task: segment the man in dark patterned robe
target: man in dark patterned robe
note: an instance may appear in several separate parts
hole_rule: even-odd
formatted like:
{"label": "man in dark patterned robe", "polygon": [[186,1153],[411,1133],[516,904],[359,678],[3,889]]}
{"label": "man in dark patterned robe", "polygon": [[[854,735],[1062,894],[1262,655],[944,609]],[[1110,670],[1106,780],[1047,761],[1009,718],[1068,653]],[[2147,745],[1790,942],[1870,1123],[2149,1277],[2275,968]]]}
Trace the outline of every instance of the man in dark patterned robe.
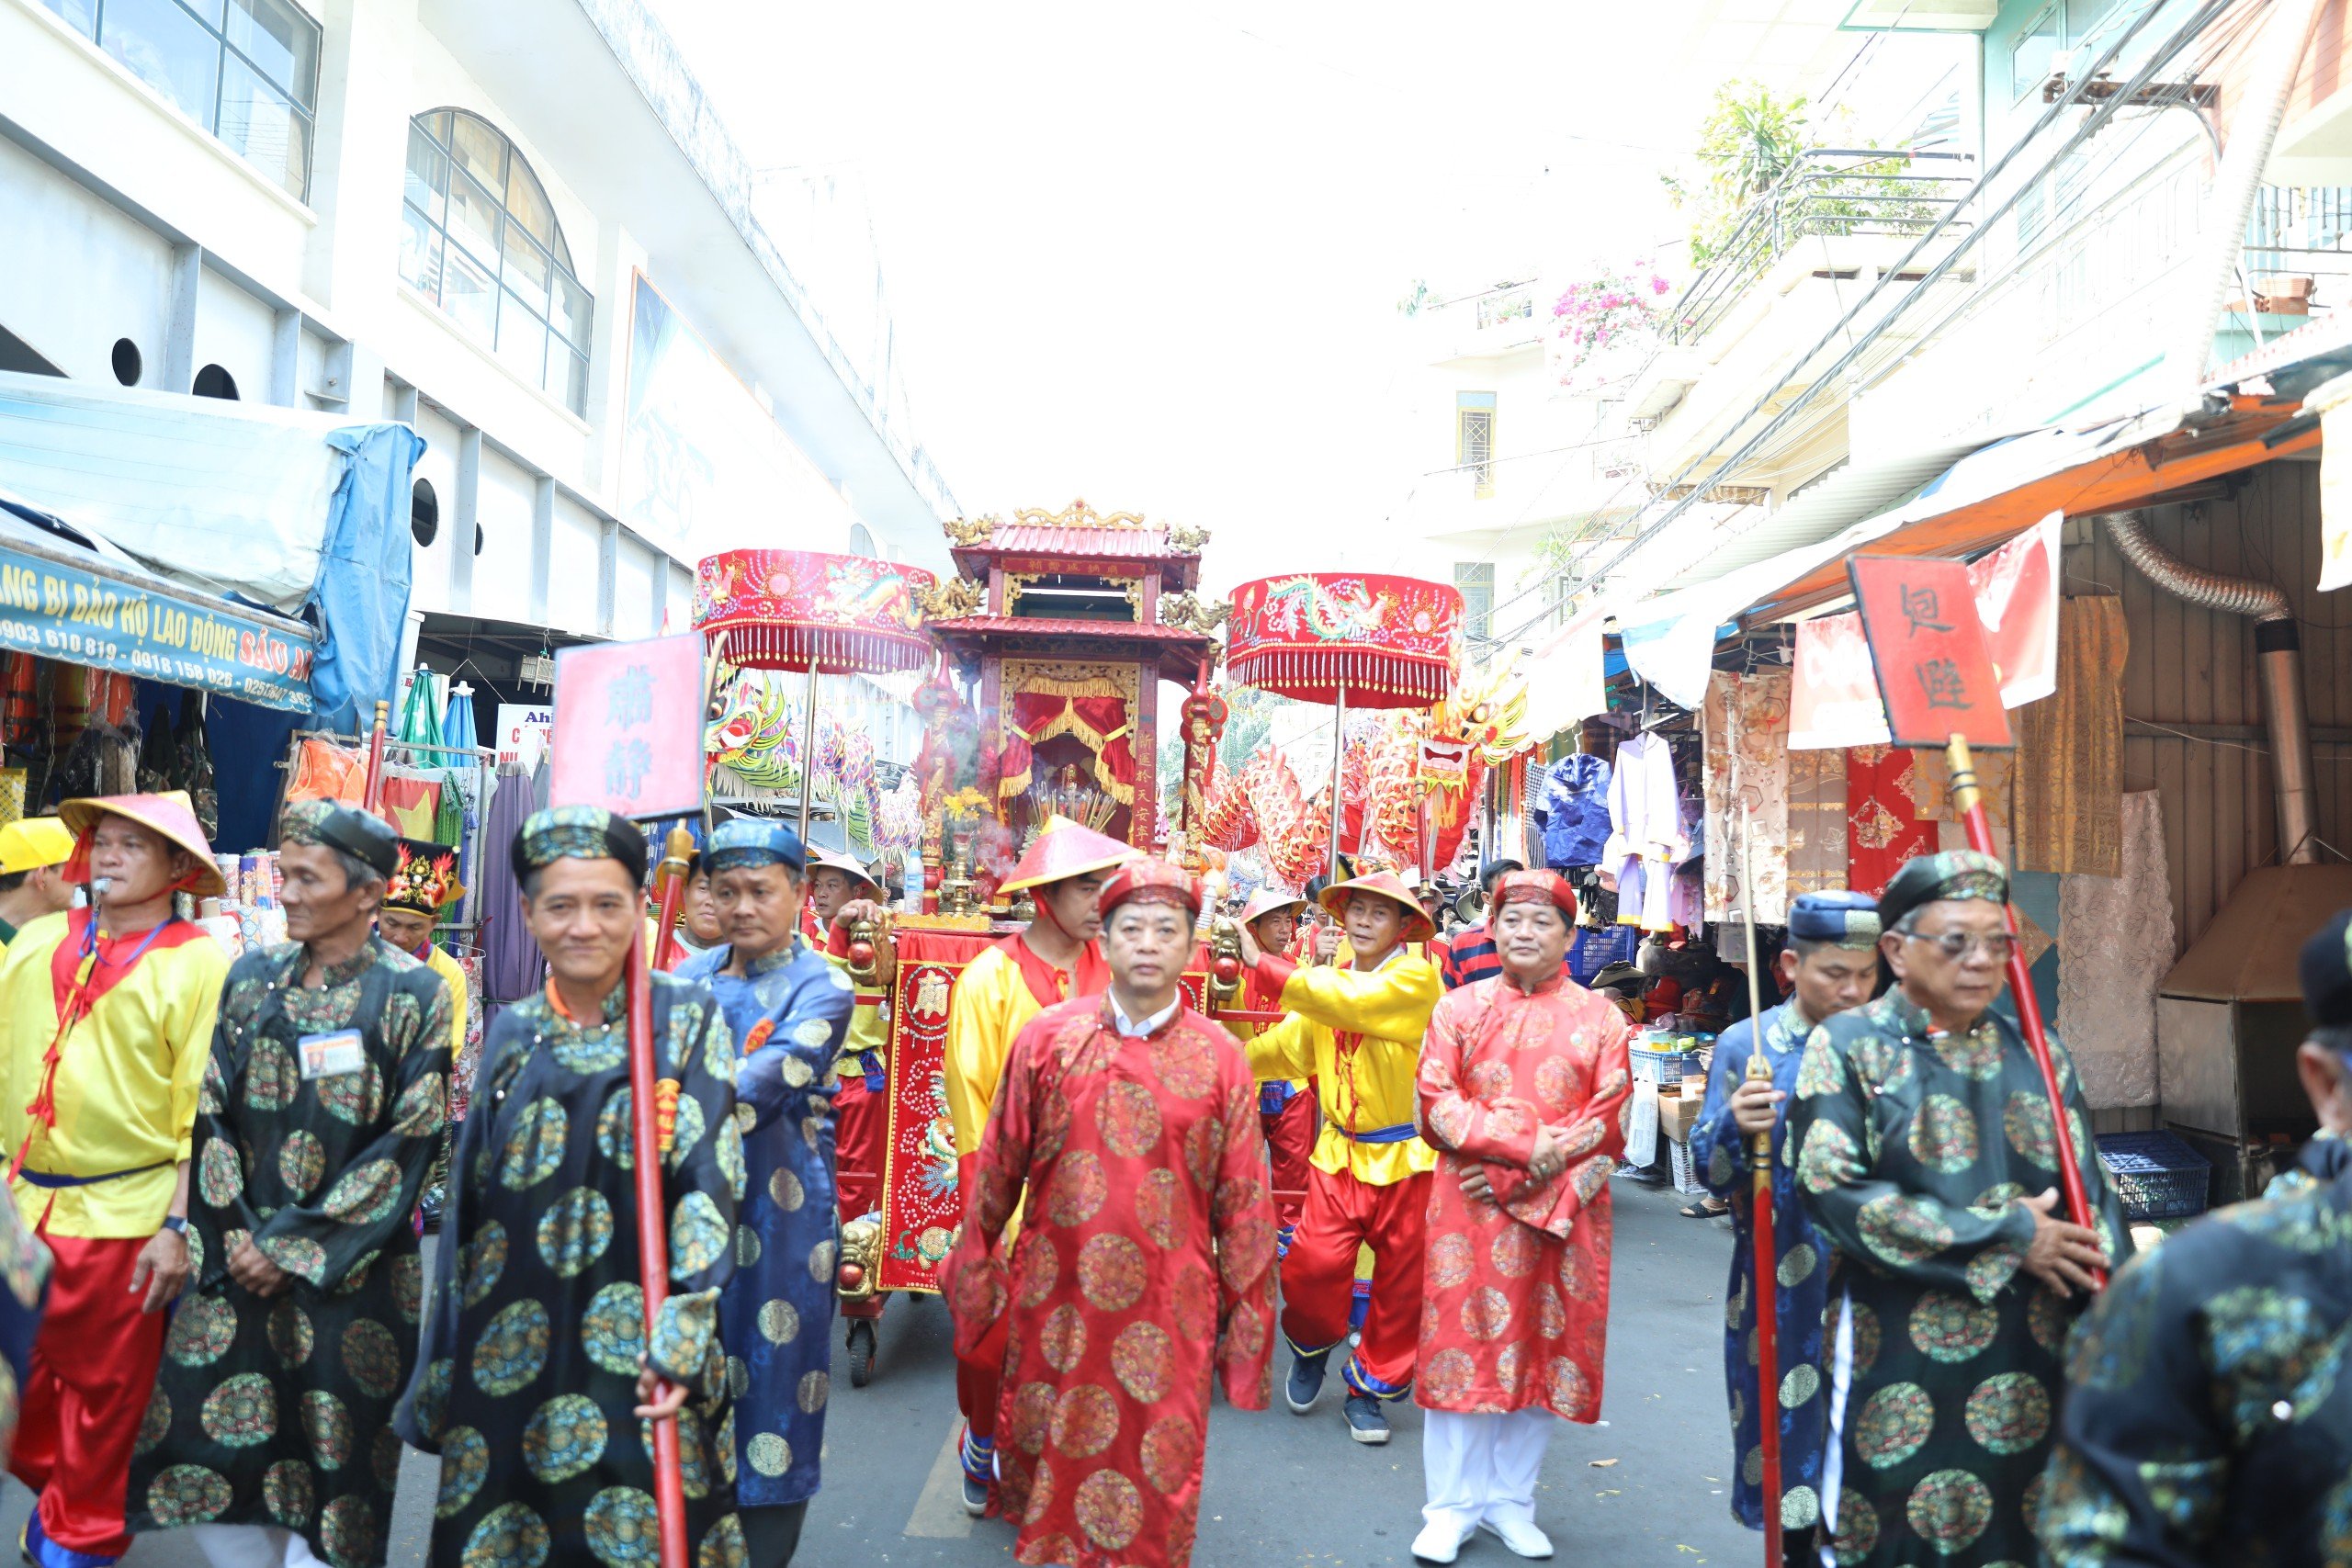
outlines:
{"label": "man in dark patterned robe", "polygon": [[626,976],[641,919],[647,846],[639,829],[597,807],[555,807],[526,819],[512,850],[527,922],[553,973],[545,991],[505,1009],[492,1025],[454,1157],[451,1202],[435,1257],[431,1327],[397,1417],[401,1436],[442,1459],[429,1561],[436,1568],[650,1568],[659,1556],[651,1421],[676,1416],[690,1561],[698,1568],[743,1568],[745,1544],[733,1509],[734,1447],[718,1325],[720,1292],[733,1270],[735,1218],[746,1175],[733,1093],[734,1046],[707,987],[656,973],[650,976],[670,1291],[648,1336],[641,1282]]}
{"label": "man in dark patterned robe", "polygon": [[401,1447],[389,1419],[413,1358],[424,1281],[412,1212],[438,1145],[446,1111],[451,1000],[440,976],[372,934],[399,840],[379,818],[327,802],[304,802],[288,808],[280,834],[288,944],[251,951],[230,971],[198,1107],[189,1219],[200,1280],[175,1318],[130,1476],[129,1521],[134,1532],[187,1526],[216,1568],[296,1568],[322,1558],[337,1568],[373,1568],[384,1562]]}
{"label": "man in dark patterned robe", "polygon": [[2062,1044],[2050,1038],[2075,1156],[2097,1226],[2078,1227],[2063,1218],[2056,1124],[2038,1065],[2017,1026],[1993,1009],[2012,941],[2005,926],[2007,871],[1994,857],[1960,850],[1908,862],[1882,894],[1880,949],[1897,982],[1883,998],[1816,1027],[1801,1059],[1786,1135],[1804,1203],[1836,1255],[1828,1289],[1830,1427],[1821,1489],[1822,1516],[1841,1568],[1885,1568],[1932,1562],[1944,1568],[2032,1562],[2031,1523],[2062,1382],[2059,1354],[2097,1269],[2129,1254],[2122,1213],[2097,1160],[2080,1089]]}
{"label": "man in dark patterned robe", "polygon": [[2045,1561],[2055,1568],[2106,1568],[2120,1563],[2331,1565],[2352,1561],[2352,1388],[2341,1364],[2352,1303],[2352,911],[2332,916],[2300,955],[2305,1010],[2317,1025],[2296,1051],[2295,1065],[2322,1126],[2293,1170],[2274,1180],[2259,1200],[2223,1210],[2174,1235],[2118,1273],[2069,1347],[2069,1388],[2036,1525]]}

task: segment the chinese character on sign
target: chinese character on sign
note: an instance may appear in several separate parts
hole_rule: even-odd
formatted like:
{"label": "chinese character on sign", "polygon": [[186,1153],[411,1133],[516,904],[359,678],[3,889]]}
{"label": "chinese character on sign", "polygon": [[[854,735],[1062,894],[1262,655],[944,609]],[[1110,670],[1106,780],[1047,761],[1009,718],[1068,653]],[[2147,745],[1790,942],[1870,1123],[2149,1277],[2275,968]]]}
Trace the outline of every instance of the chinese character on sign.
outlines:
{"label": "chinese character on sign", "polygon": [[684,636],[564,649],[558,655],[552,742],[551,803],[558,805],[596,805],[631,818],[679,816],[700,808],[703,784],[701,734],[703,646],[699,636]]}
{"label": "chinese character on sign", "polygon": [[605,784],[607,791],[616,795],[633,797],[641,791],[645,776],[651,767],[652,758],[650,747],[641,739],[616,742],[608,750],[605,761]]}
{"label": "chinese character on sign", "polygon": [[1920,662],[1916,671],[1928,707],[1966,709],[1970,706],[1964,677],[1956,660],[1950,659],[1932,659]]}
{"label": "chinese character on sign", "polygon": [[628,728],[649,722],[652,716],[653,679],[650,667],[636,663],[619,672],[607,689],[607,723],[615,728]]}
{"label": "chinese character on sign", "polygon": [[1948,633],[1953,629],[1951,626],[1943,622],[1940,617],[1937,590],[1931,587],[1916,589],[1906,583],[1901,586],[1901,609],[1914,635],[1922,630]]}

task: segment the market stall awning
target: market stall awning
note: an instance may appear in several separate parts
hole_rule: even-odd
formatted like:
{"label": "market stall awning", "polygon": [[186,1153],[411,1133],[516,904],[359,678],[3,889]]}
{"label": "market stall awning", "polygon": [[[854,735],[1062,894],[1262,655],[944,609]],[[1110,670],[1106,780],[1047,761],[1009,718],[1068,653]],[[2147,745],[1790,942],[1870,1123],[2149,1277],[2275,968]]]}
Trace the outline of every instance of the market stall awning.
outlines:
{"label": "market stall awning", "polygon": [[309,624],[216,597],[150,572],[104,538],[0,491],[0,648],[212,693],[266,707],[308,714],[312,708],[310,682],[315,654],[315,635]]}

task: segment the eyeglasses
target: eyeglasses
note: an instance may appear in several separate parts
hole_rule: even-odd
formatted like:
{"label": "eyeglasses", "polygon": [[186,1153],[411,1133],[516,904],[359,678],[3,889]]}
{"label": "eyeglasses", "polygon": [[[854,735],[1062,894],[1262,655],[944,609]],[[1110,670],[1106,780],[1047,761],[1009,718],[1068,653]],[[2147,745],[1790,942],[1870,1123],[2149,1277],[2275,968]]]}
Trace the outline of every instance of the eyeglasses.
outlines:
{"label": "eyeglasses", "polygon": [[2017,938],[2006,932],[1975,935],[1955,931],[1930,935],[1912,932],[1896,932],[1905,940],[1931,944],[1948,960],[1955,963],[1962,962],[1979,952],[1996,962],[2006,962],[2015,949]]}

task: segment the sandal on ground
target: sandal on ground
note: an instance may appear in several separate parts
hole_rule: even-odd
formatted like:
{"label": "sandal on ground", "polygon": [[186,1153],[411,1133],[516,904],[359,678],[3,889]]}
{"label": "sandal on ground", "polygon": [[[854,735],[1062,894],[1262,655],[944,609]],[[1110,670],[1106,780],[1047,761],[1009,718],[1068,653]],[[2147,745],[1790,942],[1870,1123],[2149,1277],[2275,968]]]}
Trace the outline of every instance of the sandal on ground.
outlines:
{"label": "sandal on ground", "polygon": [[1720,1217],[1729,1213],[1729,1205],[1722,1199],[1710,1195],[1697,1200],[1679,1212],[1682,1217],[1700,1218]]}

